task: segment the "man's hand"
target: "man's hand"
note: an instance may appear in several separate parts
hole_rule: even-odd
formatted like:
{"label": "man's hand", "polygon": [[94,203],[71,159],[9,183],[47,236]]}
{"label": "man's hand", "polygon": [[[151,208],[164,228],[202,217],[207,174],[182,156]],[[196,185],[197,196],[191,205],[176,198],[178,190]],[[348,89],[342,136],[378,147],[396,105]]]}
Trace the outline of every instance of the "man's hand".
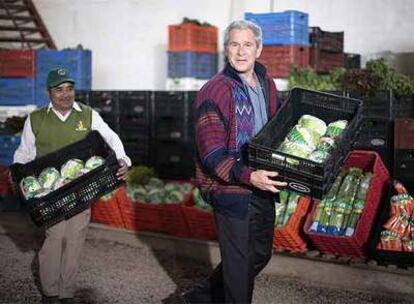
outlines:
{"label": "man's hand", "polygon": [[120,180],[126,180],[128,176],[128,166],[125,160],[121,159],[118,160],[120,167],[117,172],[117,178]]}
{"label": "man's hand", "polygon": [[276,193],[280,191],[278,188],[280,187],[284,187],[288,184],[285,182],[276,181],[270,178],[273,178],[277,176],[278,176],[278,172],[272,171],[261,170],[257,170],[257,171],[252,172],[250,177],[250,181],[252,185],[262,190],[271,192]]}

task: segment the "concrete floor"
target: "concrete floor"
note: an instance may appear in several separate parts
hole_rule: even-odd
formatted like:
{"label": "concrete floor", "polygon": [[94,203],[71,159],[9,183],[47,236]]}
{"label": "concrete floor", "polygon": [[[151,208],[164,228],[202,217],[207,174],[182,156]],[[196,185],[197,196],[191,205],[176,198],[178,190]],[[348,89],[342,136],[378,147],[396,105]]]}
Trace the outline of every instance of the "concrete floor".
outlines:
{"label": "concrete floor", "polygon": [[[91,223],[77,279],[77,296],[84,303],[159,303],[173,304],[182,303],[179,294],[198,280],[208,275],[212,268],[219,260],[219,251],[216,243],[176,238],[159,234],[147,233],[136,233],[120,229],[114,229]],[[306,303],[414,303],[414,270],[403,270],[390,267],[386,268],[364,263],[356,263],[348,264],[320,259],[319,257],[275,254],[270,263],[255,281],[254,304]],[[40,297],[37,273],[36,253],[42,242],[42,234],[30,221],[27,216],[19,212],[0,212],[0,303],[39,303]]]}

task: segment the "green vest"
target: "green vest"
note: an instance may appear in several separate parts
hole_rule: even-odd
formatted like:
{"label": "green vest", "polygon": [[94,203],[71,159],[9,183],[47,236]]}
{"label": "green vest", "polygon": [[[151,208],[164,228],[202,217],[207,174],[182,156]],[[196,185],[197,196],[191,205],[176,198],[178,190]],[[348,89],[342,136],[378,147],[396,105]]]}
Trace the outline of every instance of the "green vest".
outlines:
{"label": "green vest", "polygon": [[45,106],[31,113],[30,116],[32,130],[35,137],[36,153],[37,158],[60,149],[65,146],[80,140],[84,139],[87,134],[91,131],[92,117],[92,109],[88,106],[78,103],[82,111],[73,110],[69,116],[64,122],[59,119],[52,109],[48,110],[48,106]]}

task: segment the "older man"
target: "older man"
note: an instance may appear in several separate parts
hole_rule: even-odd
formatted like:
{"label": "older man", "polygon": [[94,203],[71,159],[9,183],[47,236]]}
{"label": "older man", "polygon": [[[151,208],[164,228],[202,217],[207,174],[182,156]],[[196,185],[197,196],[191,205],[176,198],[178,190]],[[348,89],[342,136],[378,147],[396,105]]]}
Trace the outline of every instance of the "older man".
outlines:
{"label": "older man", "polygon": [[198,93],[194,108],[197,156],[196,167],[196,180],[205,200],[213,206],[218,230],[218,238],[222,261],[213,272],[212,276],[182,295],[187,303],[251,303],[255,277],[265,266],[271,257],[274,217],[274,198],[280,187],[284,187],[286,183],[275,179],[279,173],[265,170],[253,171],[247,164],[246,147],[250,139],[259,132],[276,110],[276,90],[274,82],[268,75],[264,66],[256,61],[262,50],[262,33],[260,27],[250,21],[233,21],[225,30],[224,45],[227,63],[224,69],[210,80]]}

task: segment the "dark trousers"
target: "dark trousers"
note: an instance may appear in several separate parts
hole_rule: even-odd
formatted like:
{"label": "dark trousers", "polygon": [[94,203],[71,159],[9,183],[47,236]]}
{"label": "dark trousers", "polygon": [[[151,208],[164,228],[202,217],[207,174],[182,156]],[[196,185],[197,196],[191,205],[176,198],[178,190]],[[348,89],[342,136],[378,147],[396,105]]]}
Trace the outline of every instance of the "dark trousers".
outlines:
{"label": "dark trousers", "polygon": [[244,219],[233,218],[219,213],[215,213],[218,232],[218,238],[221,256],[222,261],[214,270],[212,275],[185,294],[184,297],[188,303],[251,303],[254,285],[254,279],[267,264],[271,258],[272,252],[273,229],[275,213],[274,210],[274,201],[268,193],[260,192],[256,192],[252,197],[249,208],[248,216]]}

